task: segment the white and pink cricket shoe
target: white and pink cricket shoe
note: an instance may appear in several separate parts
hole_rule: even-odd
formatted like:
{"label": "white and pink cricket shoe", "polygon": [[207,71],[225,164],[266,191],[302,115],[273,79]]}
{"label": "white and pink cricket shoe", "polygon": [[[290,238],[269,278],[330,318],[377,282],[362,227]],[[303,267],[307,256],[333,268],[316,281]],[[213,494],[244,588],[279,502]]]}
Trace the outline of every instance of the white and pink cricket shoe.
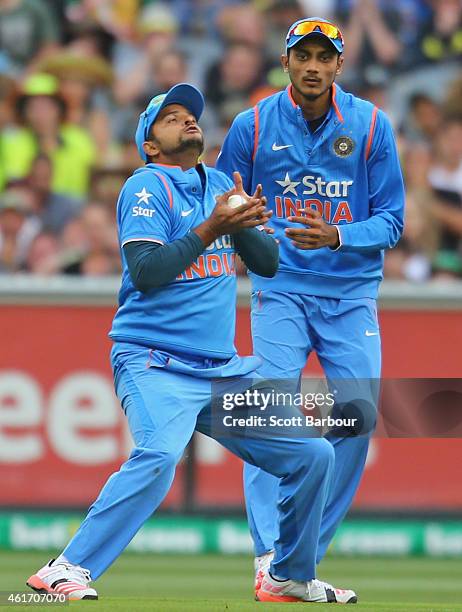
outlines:
{"label": "white and pink cricket shoe", "polygon": [[95,600],[99,598],[95,589],[88,587],[91,580],[90,571],[77,565],[76,565],[52,559],[51,561],[39,570],[27,580],[26,585],[39,593],[46,594],[44,593],[65,595],[68,600],[86,600],[90,599]]}
{"label": "white and pink cricket shoe", "polygon": [[273,550],[256,557],[255,557],[254,561],[255,577],[255,595],[257,595],[259,589],[260,589],[264,575],[268,571],[270,567],[271,562],[274,557],[274,550]]}
{"label": "white and pink cricket shoe", "polygon": [[275,580],[267,570],[264,575],[259,589],[256,595],[257,601],[264,602],[273,602],[277,603],[292,602],[333,603],[357,603],[357,597],[354,591],[335,588],[331,584],[315,579],[307,582],[291,580]]}

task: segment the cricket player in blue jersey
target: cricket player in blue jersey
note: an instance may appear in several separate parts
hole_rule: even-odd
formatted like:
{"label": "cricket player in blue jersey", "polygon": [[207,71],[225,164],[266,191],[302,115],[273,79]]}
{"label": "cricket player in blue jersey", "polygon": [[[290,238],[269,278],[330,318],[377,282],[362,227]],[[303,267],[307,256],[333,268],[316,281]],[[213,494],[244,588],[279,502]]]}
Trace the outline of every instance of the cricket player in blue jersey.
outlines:
{"label": "cricket player in blue jersey", "polygon": [[[275,275],[278,263],[278,248],[274,239],[259,227],[271,218],[258,185],[250,198],[243,191],[239,174],[234,175],[235,184],[223,173],[197,162],[203,149],[203,136],[197,122],[204,107],[203,95],[191,85],[180,84],[153,99],[141,115],[135,138],[139,153],[145,164],[124,183],[116,208],[123,271],[118,308],[110,334],[114,344],[111,356],[116,391],[136,444],[127,461],[108,480],[73,538],[61,554],[28,579],[27,584],[38,592],[64,594],[70,599],[97,599],[97,592],[88,584],[99,577],[120,554],[165,497],[172,484],[176,466],[195,429],[216,437],[223,445],[243,459],[276,477],[282,500],[278,522],[279,540],[275,547],[274,571],[295,580],[292,597],[307,601],[356,601],[355,592],[335,589],[331,585],[313,579],[313,533],[318,529],[331,482],[334,456],[331,445],[324,439],[297,439],[220,434],[211,427],[211,380],[236,380],[252,376],[260,361],[257,357],[239,357],[234,346],[236,299],[235,253],[239,254],[251,270],[263,278]],[[227,203],[230,195],[239,195],[245,203],[233,208]]]}
{"label": "cricket player in blue jersey", "polygon": [[[317,563],[322,559],[337,528],[350,506],[364,467],[370,433],[374,426],[378,383],[381,371],[380,335],[376,312],[376,298],[382,275],[384,249],[393,247],[399,239],[403,228],[404,189],[394,136],[386,115],[370,103],[343,91],[334,81],[342,70],[344,41],[338,26],[320,18],[307,18],[295,22],[288,31],[282,65],[292,81],[286,90],[271,96],[236,117],[225,140],[216,166],[230,175],[236,170],[240,172],[245,189],[249,192],[261,183],[273,215],[270,224],[280,242],[280,266],[275,278],[264,278],[250,271],[253,290],[252,331],[255,354],[264,360],[259,373],[268,378],[292,379],[298,383],[309,354],[315,350],[328,381],[357,381],[356,398],[362,405],[362,429],[350,432],[350,436],[328,433],[327,438],[335,451],[335,466],[332,487],[324,510],[315,552]],[[244,476],[247,510],[256,553],[256,595],[262,599],[277,588],[270,565],[278,535],[276,506],[278,499],[277,479],[254,465],[245,465]],[[285,595],[284,587],[280,587],[281,601]]]}

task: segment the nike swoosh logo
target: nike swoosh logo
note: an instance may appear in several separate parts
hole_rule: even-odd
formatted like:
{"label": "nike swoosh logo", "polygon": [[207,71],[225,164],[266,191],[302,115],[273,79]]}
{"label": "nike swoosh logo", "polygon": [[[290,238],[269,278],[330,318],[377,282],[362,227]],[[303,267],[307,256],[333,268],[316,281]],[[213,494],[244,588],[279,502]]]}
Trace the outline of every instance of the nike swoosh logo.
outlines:
{"label": "nike swoosh logo", "polygon": [[288,148],[293,146],[292,144],[286,145],[278,145],[275,143],[273,143],[272,148],[273,151],[277,151]]}
{"label": "nike swoosh logo", "polygon": [[368,337],[372,336],[376,336],[380,334],[377,332],[372,332],[368,330],[366,330],[365,335]]}
{"label": "nike swoosh logo", "polygon": [[181,211],[181,215],[182,217],[186,217],[192,213],[194,209],[192,207],[190,210],[186,211]]}

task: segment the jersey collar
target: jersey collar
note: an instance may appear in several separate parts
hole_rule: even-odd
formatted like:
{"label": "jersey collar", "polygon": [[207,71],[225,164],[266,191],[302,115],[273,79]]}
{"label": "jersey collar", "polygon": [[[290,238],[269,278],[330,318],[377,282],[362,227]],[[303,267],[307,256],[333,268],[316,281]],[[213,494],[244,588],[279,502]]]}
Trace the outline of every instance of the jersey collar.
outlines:
{"label": "jersey collar", "polygon": [[179,182],[189,182],[188,177],[194,171],[199,167],[202,168],[206,177],[208,176],[208,167],[204,163],[200,162],[196,165],[197,166],[185,171],[180,167],[182,166],[156,163],[151,163],[147,164],[142,168],[137,171],[141,170],[144,168],[148,169],[152,169],[160,171],[175,180]]}
{"label": "jersey collar", "polygon": [[[344,121],[342,110],[345,99],[345,94],[341,88],[335,83],[332,86],[332,103],[328,115],[330,119],[334,114],[339,123],[343,123]],[[299,108],[292,95],[292,86],[290,83],[282,95],[283,107],[291,117],[295,109]]]}

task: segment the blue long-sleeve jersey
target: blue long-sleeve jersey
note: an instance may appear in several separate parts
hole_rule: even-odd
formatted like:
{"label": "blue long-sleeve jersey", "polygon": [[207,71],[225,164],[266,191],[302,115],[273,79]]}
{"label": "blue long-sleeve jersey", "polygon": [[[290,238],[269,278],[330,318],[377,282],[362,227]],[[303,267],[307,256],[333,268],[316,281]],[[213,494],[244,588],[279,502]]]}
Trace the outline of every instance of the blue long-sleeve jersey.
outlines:
{"label": "blue long-sleeve jersey", "polygon": [[236,302],[235,249],[233,236],[227,235],[221,236],[203,250],[197,260],[170,282],[143,293],[136,288],[131,277],[123,247],[131,242],[167,244],[186,236],[209,216],[216,205],[215,196],[229,190],[233,185],[228,177],[214,169],[203,166],[204,186],[196,167],[183,171],[180,167],[151,163],[136,170],[123,186],[117,204],[117,220],[123,270],[118,309],[109,335],[114,341],[131,343],[211,358],[226,359],[234,356],[236,352],[234,345]]}
{"label": "blue long-sleeve jersey", "polygon": [[[275,238],[280,239],[280,268],[275,278],[267,279],[251,274],[254,290],[268,289],[336,298],[376,297],[382,274],[384,249],[394,247],[402,233],[405,195],[403,181],[393,131],[385,114],[368,102],[345,92],[334,84],[332,90],[332,103],[324,123],[311,134],[300,108],[293,99],[290,87],[259,102],[257,106],[238,115],[232,124],[217,162],[217,168],[230,175],[237,170],[242,174],[246,191],[251,193],[258,183],[262,183],[269,207],[274,211],[270,224],[275,230]],[[285,235],[284,229],[293,225],[286,218],[295,215],[300,208],[316,208],[328,223],[336,225],[339,231],[340,247],[335,251],[327,247],[314,250],[298,250]]]}

